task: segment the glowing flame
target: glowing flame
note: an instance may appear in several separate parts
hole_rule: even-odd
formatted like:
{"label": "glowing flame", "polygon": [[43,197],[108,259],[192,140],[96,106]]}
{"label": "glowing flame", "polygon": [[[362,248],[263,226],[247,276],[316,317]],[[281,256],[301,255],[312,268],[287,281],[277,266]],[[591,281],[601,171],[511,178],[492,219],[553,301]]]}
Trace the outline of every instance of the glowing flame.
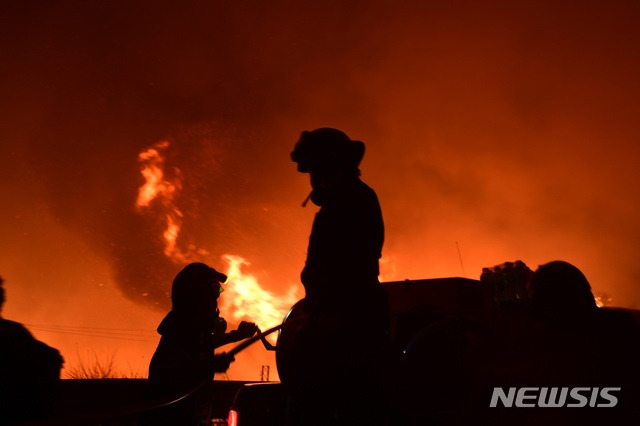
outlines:
{"label": "glowing flame", "polygon": [[613,306],[613,299],[608,294],[604,293],[597,292],[594,296],[595,302],[598,307]]}
{"label": "glowing flame", "polygon": [[[208,251],[189,245],[184,252],[177,244],[183,220],[183,214],[177,205],[175,199],[182,187],[180,170],[175,167],[171,169],[176,177],[172,179],[167,178],[163,153],[171,144],[167,141],[161,141],[138,154],[138,161],[142,164],[141,173],[145,180],[144,184],[139,188],[136,206],[139,212],[147,211],[154,215],[159,211],[166,225],[162,235],[164,243],[164,254],[176,263],[183,263],[195,261],[209,255]],[[229,263],[227,273],[228,279],[223,296],[221,297],[220,306],[223,312],[230,312],[235,321],[245,320],[254,322],[264,330],[281,323],[286,313],[299,298],[297,285],[291,285],[287,294],[283,296],[277,296],[261,287],[254,275],[242,273],[241,267],[250,265],[248,261],[237,255],[226,255],[222,257]]]}
{"label": "glowing flame", "polygon": [[164,179],[164,158],[160,153],[170,145],[168,141],[160,141],[152,147],[142,152],[138,155],[138,159],[143,165],[141,173],[145,179],[145,183],[139,189],[136,204],[139,207],[145,207],[149,206],[151,202],[158,197],[164,198],[167,201],[172,201],[176,190],[180,188],[180,180],[168,181]]}
{"label": "glowing flame", "polygon": [[[177,242],[182,224],[183,214],[176,205],[174,201],[176,195],[182,187],[179,169],[174,167],[176,178],[170,180],[165,177],[165,159],[162,153],[171,144],[167,141],[160,141],[150,148],[138,154],[138,160],[142,165],[141,173],[145,180],[144,184],[139,188],[136,203],[136,207],[140,210],[151,207],[152,201],[156,200],[160,205],[166,221],[166,228],[162,235],[165,243],[164,254],[176,262],[186,262],[194,259],[190,252],[185,253],[177,246]],[[208,254],[202,250],[200,254]]]}
{"label": "glowing flame", "polygon": [[221,298],[221,309],[228,312],[227,307],[233,305],[233,318],[237,320],[247,320],[255,323],[263,330],[281,323],[286,313],[298,299],[298,286],[292,285],[286,295],[279,297],[261,287],[254,275],[242,273],[241,267],[251,264],[240,256],[226,255],[222,257],[230,264],[227,271],[228,280]]}

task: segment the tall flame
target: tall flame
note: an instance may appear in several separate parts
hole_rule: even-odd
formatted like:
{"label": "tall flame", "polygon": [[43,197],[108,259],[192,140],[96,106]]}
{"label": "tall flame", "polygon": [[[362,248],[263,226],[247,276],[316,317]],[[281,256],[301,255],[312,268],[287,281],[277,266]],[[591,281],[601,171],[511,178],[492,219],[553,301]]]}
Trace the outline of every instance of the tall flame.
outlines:
{"label": "tall flame", "polygon": [[136,206],[141,207],[148,207],[152,201],[158,197],[162,198],[167,202],[171,202],[177,189],[180,189],[181,185],[179,180],[168,181],[164,177],[164,157],[160,154],[170,145],[168,141],[160,141],[150,148],[138,154],[138,161],[142,163],[143,167],[141,173],[145,179],[145,183],[139,188]]}
{"label": "tall flame", "polygon": [[[160,141],[147,150],[141,152],[138,156],[138,160],[142,165],[141,173],[145,180],[144,184],[139,189],[135,207],[141,210],[149,207],[154,200],[159,201],[166,223],[166,228],[162,235],[165,245],[164,254],[175,262],[186,262],[194,259],[191,252],[184,252],[178,247],[177,243],[184,215],[175,203],[175,197],[182,187],[180,170],[174,166],[173,170],[176,175],[174,179],[165,178],[165,158],[161,153],[171,145],[168,141]],[[208,254],[204,251],[200,254]]]}
{"label": "tall flame", "polygon": [[[184,217],[176,202],[176,196],[182,188],[181,174],[179,169],[175,167],[171,169],[176,177],[171,179],[166,176],[164,151],[170,147],[169,141],[161,141],[138,154],[138,161],[142,164],[141,173],[145,180],[144,184],[139,187],[136,208],[140,211],[148,211],[151,215],[159,210],[165,225],[162,235],[164,242],[164,254],[177,264],[195,261],[209,255],[208,251],[189,246],[185,252],[177,245]],[[222,258],[228,262],[228,280],[220,304],[223,312],[230,312],[234,321],[247,320],[255,323],[264,330],[280,323],[288,310],[298,300],[297,285],[292,285],[285,296],[277,296],[262,287],[254,275],[243,273],[242,268],[251,264],[239,255],[226,254]],[[150,210],[152,204],[159,209]]]}
{"label": "tall flame", "polygon": [[234,320],[248,320],[254,322],[263,330],[278,324],[283,320],[286,313],[298,299],[298,287],[292,284],[286,295],[279,297],[261,287],[254,275],[242,273],[242,267],[251,264],[241,257],[228,254],[223,257],[229,264],[227,272],[228,280],[222,298],[221,307],[223,311],[232,306]]}

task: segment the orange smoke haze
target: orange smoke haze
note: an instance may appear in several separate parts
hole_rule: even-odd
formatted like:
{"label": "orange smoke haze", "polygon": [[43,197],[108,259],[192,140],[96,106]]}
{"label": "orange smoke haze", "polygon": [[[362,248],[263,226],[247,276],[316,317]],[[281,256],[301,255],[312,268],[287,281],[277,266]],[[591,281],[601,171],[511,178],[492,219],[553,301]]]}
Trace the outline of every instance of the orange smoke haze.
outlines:
{"label": "orange smoke haze", "polygon": [[[245,318],[267,329],[303,292],[298,279],[316,206],[299,207],[309,190],[308,176],[297,173],[288,155],[301,131],[326,126],[337,127],[367,144],[361,175],[379,194],[386,226],[381,279],[388,280],[454,276],[479,277],[482,267],[520,259],[531,267],[560,258],[581,268],[597,292],[617,306],[640,307],[639,222],[635,219],[640,203],[638,156],[640,127],[640,49],[639,6],[633,1],[602,2],[412,1],[237,2],[183,1],[104,2],[96,1],[24,2],[9,0],[0,15],[3,64],[0,70],[0,195],[4,203],[0,215],[0,270],[9,297],[1,315],[28,324],[36,337],[61,350],[68,370],[93,356],[113,360],[121,374],[144,376],[159,337],[154,330],[169,308],[170,281],[187,261],[202,260],[232,277],[221,296],[221,309],[231,328]],[[232,379],[258,379],[261,365],[276,367],[272,356],[256,344],[238,356],[227,376]],[[250,318],[267,305],[274,308],[266,318]]]}

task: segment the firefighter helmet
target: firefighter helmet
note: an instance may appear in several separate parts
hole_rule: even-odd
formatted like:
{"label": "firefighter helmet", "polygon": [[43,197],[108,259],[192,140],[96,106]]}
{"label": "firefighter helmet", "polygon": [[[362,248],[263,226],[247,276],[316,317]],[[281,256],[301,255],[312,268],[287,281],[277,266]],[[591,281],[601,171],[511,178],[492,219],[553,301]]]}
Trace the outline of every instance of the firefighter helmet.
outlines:
{"label": "firefighter helmet", "polygon": [[297,163],[297,168],[299,172],[307,173],[316,168],[320,168],[338,171],[357,171],[364,154],[365,146],[363,142],[351,139],[343,132],[334,128],[321,128],[311,131],[303,131],[291,154],[291,159]]}
{"label": "firefighter helmet", "polygon": [[198,305],[202,298],[206,297],[209,293],[219,294],[222,290],[222,284],[227,280],[227,276],[219,272],[205,264],[199,262],[195,262],[187,265],[177,274],[173,281],[171,293],[172,304],[174,308],[185,309]]}

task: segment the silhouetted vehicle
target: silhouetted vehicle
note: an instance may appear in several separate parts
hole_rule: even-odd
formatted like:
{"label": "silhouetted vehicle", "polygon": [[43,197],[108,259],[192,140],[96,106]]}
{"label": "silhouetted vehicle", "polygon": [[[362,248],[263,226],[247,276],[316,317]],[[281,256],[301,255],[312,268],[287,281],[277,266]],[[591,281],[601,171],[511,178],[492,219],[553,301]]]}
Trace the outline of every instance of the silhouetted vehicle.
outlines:
{"label": "silhouetted vehicle", "polygon": [[[446,278],[387,282],[381,284],[389,296],[392,314],[392,346],[386,363],[379,367],[385,371],[385,405],[382,410],[385,425],[530,424],[593,424],[605,421],[609,424],[635,424],[631,420],[638,418],[640,395],[640,310],[600,307],[589,320],[581,321],[583,326],[564,331],[558,327],[548,330],[530,306],[527,287],[532,271],[520,262],[507,263],[485,269],[480,280],[461,278]],[[229,426],[288,425],[291,418],[288,387],[283,382],[245,384],[237,392],[228,419]],[[279,333],[276,349],[277,368],[281,378],[288,374],[291,349],[304,323],[303,302],[298,302],[288,314]]]}

